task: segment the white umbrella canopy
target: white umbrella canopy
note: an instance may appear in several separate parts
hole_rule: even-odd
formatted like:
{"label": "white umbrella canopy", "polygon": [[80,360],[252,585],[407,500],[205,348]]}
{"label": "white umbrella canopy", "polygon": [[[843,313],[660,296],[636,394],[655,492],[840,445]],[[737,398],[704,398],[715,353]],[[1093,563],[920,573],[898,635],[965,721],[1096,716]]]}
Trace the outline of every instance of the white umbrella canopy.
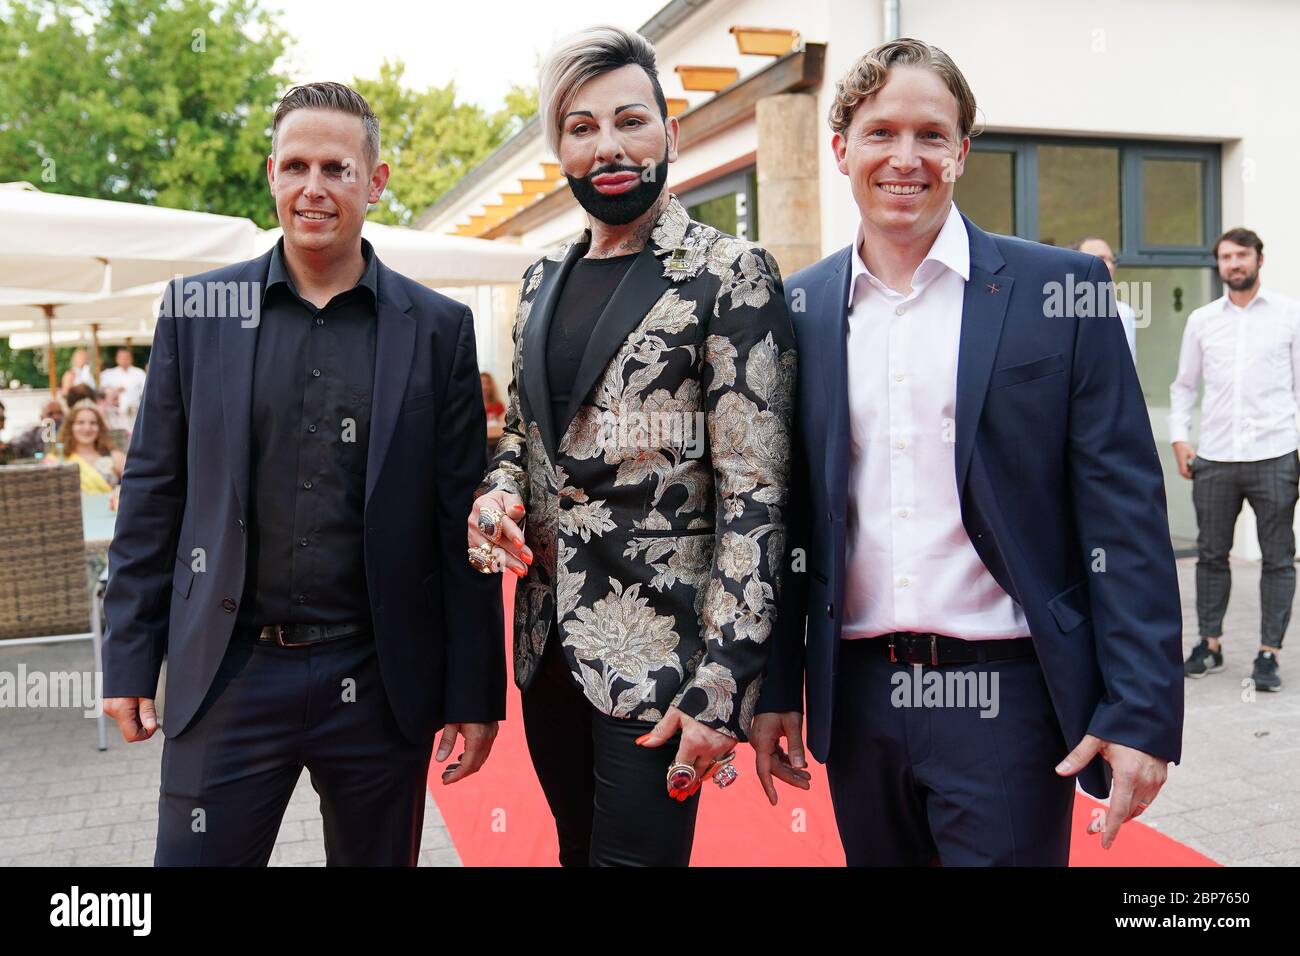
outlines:
{"label": "white umbrella canopy", "polygon": [[[519,283],[525,268],[545,254],[544,250],[474,238],[444,235],[366,221],[361,233],[373,246],[378,257],[386,266],[426,286],[445,287]],[[258,254],[268,250],[281,238],[282,230],[277,228],[260,233],[256,242]]]}
{"label": "white umbrella canopy", "polygon": [[[0,185],[0,286],[83,294],[115,291],[166,278],[178,273],[192,274],[252,256],[257,229],[251,219],[42,192],[26,183],[4,183]],[[60,304],[63,299],[38,304]]]}
{"label": "white umbrella canopy", "polygon": [[[43,349],[48,346],[83,345],[88,343],[87,334],[81,329],[56,330],[51,335],[44,331],[13,332],[8,336],[9,346],[13,350]],[[101,326],[96,340],[99,345],[151,345],[154,332],[154,322]]]}

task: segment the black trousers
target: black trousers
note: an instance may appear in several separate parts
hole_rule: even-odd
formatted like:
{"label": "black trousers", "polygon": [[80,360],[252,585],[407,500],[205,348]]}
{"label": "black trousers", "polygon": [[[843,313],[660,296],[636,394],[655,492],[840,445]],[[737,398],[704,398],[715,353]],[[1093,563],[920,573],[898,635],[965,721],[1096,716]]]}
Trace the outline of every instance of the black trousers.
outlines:
{"label": "black trousers", "polygon": [[558,634],[553,631],[544,651],[540,671],[522,697],[524,726],[530,754],[556,824],[562,866],[685,866],[689,864],[700,792],[682,802],[668,796],[665,777],[680,744],[680,733],[659,748],[642,748],[633,742],[654,727],[653,723],[606,716],[591,705],[569,672],[560,648]]}
{"label": "black trousers", "polygon": [[1198,559],[1196,569],[1198,628],[1201,637],[1221,637],[1231,586],[1229,558],[1236,522],[1244,501],[1248,501],[1255,514],[1262,559],[1260,583],[1261,645],[1280,649],[1289,621],[1296,586],[1294,516],[1300,472],[1300,461],[1295,451],[1279,457],[1259,461],[1221,462],[1196,457],[1192,463],[1193,499],[1198,521]]}
{"label": "black trousers", "polygon": [[198,715],[180,736],[165,739],[155,866],[266,866],[287,804],[305,766],[320,798],[328,865],[414,866],[418,858],[432,741],[413,746],[399,731],[382,686],[373,639],[367,634],[305,648],[283,648],[234,637]]}
{"label": "black trousers", "polygon": [[[1067,866],[1075,779],[1058,777],[1053,769],[1068,752],[1035,657],[994,662],[920,667],[890,662],[877,639],[843,641],[840,652],[831,746],[826,767],[836,820],[849,866],[993,865]],[[938,706],[926,706],[915,682],[931,674],[961,676],[965,689],[982,686],[992,706],[984,707],[968,692],[962,707],[956,695],[947,695]]]}

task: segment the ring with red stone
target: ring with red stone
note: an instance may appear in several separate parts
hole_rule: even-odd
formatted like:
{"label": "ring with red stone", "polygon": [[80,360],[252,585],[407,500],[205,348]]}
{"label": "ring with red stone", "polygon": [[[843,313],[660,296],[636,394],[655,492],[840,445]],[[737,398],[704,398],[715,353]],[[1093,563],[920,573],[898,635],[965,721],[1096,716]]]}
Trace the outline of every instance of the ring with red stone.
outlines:
{"label": "ring with red stone", "polygon": [[695,770],[690,764],[676,763],[669,767],[667,775],[667,782],[670,789],[677,790],[684,790],[688,788],[695,782],[696,776]]}

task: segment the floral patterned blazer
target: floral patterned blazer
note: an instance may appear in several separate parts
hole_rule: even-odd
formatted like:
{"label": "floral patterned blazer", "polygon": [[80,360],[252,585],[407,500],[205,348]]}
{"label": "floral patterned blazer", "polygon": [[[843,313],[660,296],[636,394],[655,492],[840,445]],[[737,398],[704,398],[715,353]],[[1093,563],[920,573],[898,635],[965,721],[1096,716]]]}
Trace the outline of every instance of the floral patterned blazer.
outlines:
{"label": "floral patterned blazer", "polygon": [[651,236],[604,308],[582,356],[566,421],[553,422],[545,359],[547,336],[557,300],[574,263],[588,248],[590,234],[525,271],[514,329],[515,350],[504,433],[484,481],[484,490],[505,489],[522,497],[527,510],[524,533],[535,560],[516,590],[513,655],[516,684],[526,689],[556,625],[568,668],[595,708],[614,717],[657,722],[671,705],[718,731],[744,740],[753,715],[768,655],[786,546],[785,518],[796,351],[778,268],[768,252],[691,219],[671,195]]}

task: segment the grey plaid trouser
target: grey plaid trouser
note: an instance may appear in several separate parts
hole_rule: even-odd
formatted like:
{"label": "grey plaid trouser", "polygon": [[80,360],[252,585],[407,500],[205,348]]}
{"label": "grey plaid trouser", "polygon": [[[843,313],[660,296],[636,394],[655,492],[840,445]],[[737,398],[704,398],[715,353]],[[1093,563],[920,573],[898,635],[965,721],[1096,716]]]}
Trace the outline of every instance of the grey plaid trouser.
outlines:
{"label": "grey plaid trouser", "polygon": [[1220,637],[1231,585],[1228,556],[1243,500],[1248,501],[1255,514],[1262,557],[1260,588],[1261,620],[1261,644],[1280,649],[1289,620],[1296,585],[1294,517],[1300,473],[1300,457],[1291,452],[1277,458],[1243,462],[1219,462],[1197,457],[1192,462],[1193,498],[1198,524],[1198,559],[1196,569],[1197,608],[1199,633],[1203,637]]}

